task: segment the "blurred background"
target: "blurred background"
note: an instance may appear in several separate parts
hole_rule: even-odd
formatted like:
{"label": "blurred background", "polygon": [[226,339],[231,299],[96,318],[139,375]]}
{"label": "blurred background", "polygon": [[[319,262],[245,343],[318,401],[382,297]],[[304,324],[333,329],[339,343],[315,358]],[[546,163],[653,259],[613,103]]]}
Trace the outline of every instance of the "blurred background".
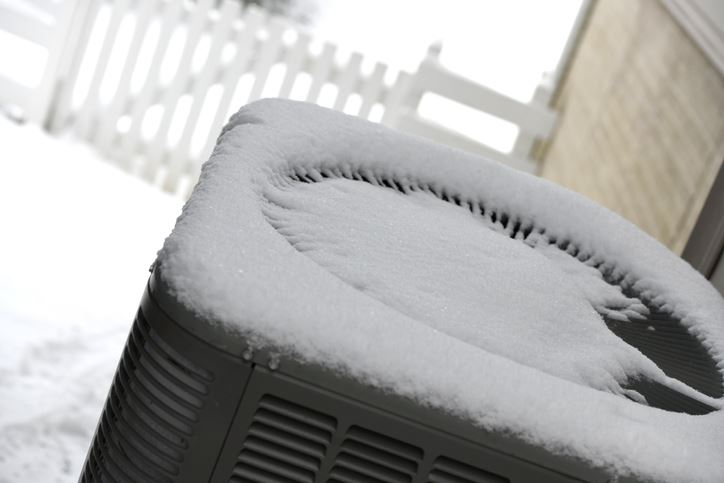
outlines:
{"label": "blurred background", "polygon": [[580,0],[568,0],[547,4],[527,0],[508,2],[454,0],[447,3],[406,1],[262,0],[246,4],[235,1],[176,2],[5,0],[7,12],[2,63],[3,76],[35,88],[31,109],[14,91],[5,97],[6,104],[18,103],[23,117],[34,119],[55,132],[71,130],[108,155],[111,145],[125,145],[116,158],[127,165],[130,158],[151,158],[146,178],[168,164],[171,157],[184,166],[164,183],[169,190],[193,177],[199,164],[207,158],[221,124],[242,105],[261,97],[284,97],[310,101],[466,148],[534,172],[529,143],[518,140],[521,127],[534,136],[549,136],[555,119],[547,103],[569,58],[588,5]]}
{"label": "blurred background", "polygon": [[724,292],[724,173],[724,3],[714,0],[395,0],[0,0],[0,213],[4,234],[0,243],[0,321],[6,335],[0,342],[0,481],[75,481],[156,249],[162,245],[228,117],[246,103],[267,96],[309,101],[473,152],[578,191],[627,218],[681,256]]}
{"label": "blurred background", "polygon": [[580,192],[628,218],[677,253],[683,253],[722,162],[724,91],[722,84],[723,7],[713,0],[604,0],[424,1],[258,0],[252,1],[0,0],[0,106],[7,117],[34,123],[56,136],[69,133],[124,169],[183,197],[195,181],[201,163],[207,159],[222,125],[241,105],[261,97],[282,97],[310,101],[462,148],[542,176]]}

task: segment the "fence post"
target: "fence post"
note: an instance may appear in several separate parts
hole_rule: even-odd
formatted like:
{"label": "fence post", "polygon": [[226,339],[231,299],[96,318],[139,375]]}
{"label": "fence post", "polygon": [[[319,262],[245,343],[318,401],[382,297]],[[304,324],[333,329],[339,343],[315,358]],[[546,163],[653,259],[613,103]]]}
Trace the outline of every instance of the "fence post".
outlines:
{"label": "fence post", "polygon": [[72,21],[79,3],[77,0],[67,0],[59,10],[59,16],[55,19],[55,23],[48,47],[48,55],[40,85],[35,90],[27,110],[26,115],[29,120],[42,126],[46,125],[48,113],[57,87],[59,70],[65,54],[71,51],[67,45],[72,25]]}
{"label": "fence post", "polygon": [[46,124],[49,132],[56,132],[62,128],[70,113],[74,88],[75,88],[85,51],[84,47],[90,36],[94,21],[102,2],[97,0],[76,0],[74,12],[71,18],[66,44],[62,50],[62,55],[65,59],[63,67],[57,71],[57,87],[53,93],[53,98],[49,101],[50,109]]}
{"label": "fence post", "polygon": [[431,44],[428,48],[425,57],[420,63],[418,69],[412,74],[401,71],[390,91],[387,100],[384,114],[381,123],[394,128],[398,126],[402,116],[409,113],[416,113],[418,109],[423,93],[419,87],[420,83],[421,67],[426,63],[437,63],[442,50],[442,44],[439,40]]}
{"label": "fence post", "polygon": [[[511,151],[511,155],[523,159],[531,159],[537,138],[532,134],[526,131],[520,130],[513,147]],[[531,105],[539,106],[548,109],[553,92],[552,77],[546,73],[537,87],[530,102]]]}

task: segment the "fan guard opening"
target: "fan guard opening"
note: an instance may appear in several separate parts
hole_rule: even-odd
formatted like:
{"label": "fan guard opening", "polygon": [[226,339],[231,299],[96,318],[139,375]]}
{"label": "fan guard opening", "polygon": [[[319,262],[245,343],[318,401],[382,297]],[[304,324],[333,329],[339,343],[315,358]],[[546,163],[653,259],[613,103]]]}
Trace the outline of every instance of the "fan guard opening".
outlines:
{"label": "fan guard opening", "polygon": [[[369,169],[361,170],[333,168],[296,168],[281,174],[282,183],[316,183],[331,179],[345,179],[363,182],[405,194],[416,192],[426,192],[445,202],[467,209],[489,228],[523,244],[532,246],[529,238],[534,234],[538,237],[545,237],[550,245],[599,270],[606,283],[619,287],[626,297],[639,299],[649,310],[648,316],[633,317],[623,320],[611,318],[605,310],[598,310],[606,325],[616,336],[637,349],[657,365],[667,375],[684,383],[702,394],[714,398],[721,398],[724,394],[722,378],[714,359],[704,345],[671,313],[634,290],[635,278],[622,274],[620,270],[614,270],[615,262],[580,250],[575,241],[557,237],[554,233],[548,233],[545,227],[523,222],[524,217],[491,209],[478,200],[467,199],[434,183],[402,181],[390,175],[373,173]],[[717,409],[655,382],[640,380],[631,380],[623,387],[636,391],[644,397],[650,406],[665,410],[696,415],[709,413]],[[605,309],[617,310],[617,306]]]}

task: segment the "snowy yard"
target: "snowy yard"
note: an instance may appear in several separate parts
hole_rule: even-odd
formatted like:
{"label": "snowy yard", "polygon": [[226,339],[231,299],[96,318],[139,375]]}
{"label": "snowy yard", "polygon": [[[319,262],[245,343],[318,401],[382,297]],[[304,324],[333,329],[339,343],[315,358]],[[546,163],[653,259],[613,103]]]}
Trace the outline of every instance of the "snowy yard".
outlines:
{"label": "snowy yard", "polygon": [[35,127],[16,125],[0,116],[0,167],[0,219],[3,225],[0,246],[0,404],[0,482],[67,482],[76,481],[148,274],[148,268],[180,210],[181,203],[104,163],[88,150],[69,140],[52,139]]}

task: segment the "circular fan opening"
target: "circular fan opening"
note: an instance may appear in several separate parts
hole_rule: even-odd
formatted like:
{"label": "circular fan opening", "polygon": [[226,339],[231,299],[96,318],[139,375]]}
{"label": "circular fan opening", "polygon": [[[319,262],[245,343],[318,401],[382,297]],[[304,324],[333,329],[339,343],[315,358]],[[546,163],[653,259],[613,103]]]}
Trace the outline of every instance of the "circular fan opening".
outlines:
{"label": "circular fan opening", "polygon": [[[396,179],[392,176],[374,174],[367,170],[331,169],[299,169],[285,174],[283,179],[291,183],[314,183],[340,178],[367,183],[403,194],[426,192],[443,201],[466,209],[492,230],[530,247],[544,239],[548,246],[567,254],[580,263],[597,269],[606,283],[611,286],[620,288],[622,295],[639,303],[647,309],[632,313],[619,306],[594,307],[610,331],[628,344],[634,347],[654,363],[667,375],[682,382],[701,394],[714,398],[721,398],[724,394],[721,375],[714,360],[702,343],[675,317],[669,312],[633,290],[634,282],[631,277],[625,277],[615,269],[615,260],[606,260],[595,254],[582,252],[574,241],[557,238],[554,233],[548,233],[544,227],[522,221],[525,217],[493,210],[476,200],[470,200],[431,183],[413,183]],[[631,379],[625,383],[624,388],[637,392],[646,399],[649,406],[667,410],[695,415],[708,413],[718,409],[654,381]]]}

